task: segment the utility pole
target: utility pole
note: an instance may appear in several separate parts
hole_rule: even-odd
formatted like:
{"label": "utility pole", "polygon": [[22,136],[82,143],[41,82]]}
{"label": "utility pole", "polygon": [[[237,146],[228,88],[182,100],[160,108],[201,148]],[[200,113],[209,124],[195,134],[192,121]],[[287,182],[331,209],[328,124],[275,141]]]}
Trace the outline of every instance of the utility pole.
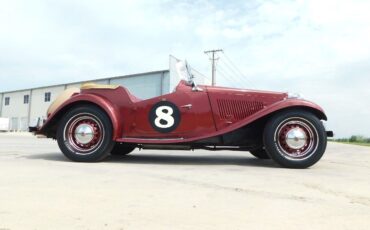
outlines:
{"label": "utility pole", "polygon": [[218,49],[216,50],[212,50],[204,51],[204,53],[208,55],[210,53],[212,53],[210,60],[212,61],[212,86],[214,86],[216,82],[216,70],[215,61],[219,59],[220,58],[216,58],[215,55],[218,52],[223,52],[223,50],[222,49]]}

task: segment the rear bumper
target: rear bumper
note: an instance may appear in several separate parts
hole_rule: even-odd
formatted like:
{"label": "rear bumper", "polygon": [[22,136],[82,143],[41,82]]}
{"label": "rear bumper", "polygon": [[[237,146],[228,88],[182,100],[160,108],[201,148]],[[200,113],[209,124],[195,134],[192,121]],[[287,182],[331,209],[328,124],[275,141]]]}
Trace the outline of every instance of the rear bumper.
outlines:
{"label": "rear bumper", "polygon": [[32,134],[37,134],[38,130],[39,132],[41,128],[45,122],[45,120],[41,118],[38,118],[36,122],[32,125],[31,124],[28,128],[28,131],[34,133]]}
{"label": "rear bumper", "polygon": [[37,127],[29,126],[28,129],[28,131],[34,133],[38,131],[40,129]]}

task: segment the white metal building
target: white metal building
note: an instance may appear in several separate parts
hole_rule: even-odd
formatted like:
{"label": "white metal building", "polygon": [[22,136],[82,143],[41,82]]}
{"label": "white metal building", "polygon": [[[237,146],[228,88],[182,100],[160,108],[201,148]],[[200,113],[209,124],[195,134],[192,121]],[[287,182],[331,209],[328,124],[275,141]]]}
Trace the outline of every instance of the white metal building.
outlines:
{"label": "white metal building", "polygon": [[[46,112],[51,103],[56,99],[59,94],[68,88],[75,87],[79,88],[84,83],[91,82],[99,84],[106,84],[121,85],[125,87],[138,98],[146,99],[169,93],[173,90],[178,83],[180,76],[177,75],[176,66],[179,62],[184,63],[180,60],[170,55],[169,64],[169,70],[164,70],[128,75],[108,78],[91,80],[48,86],[26,89],[4,92],[0,92],[0,131],[27,131],[29,124],[34,124],[38,118],[46,118]],[[209,79],[194,69],[190,68],[192,74],[196,79],[197,83],[202,84],[210,84]]]}
{"label": "white metal building", "polygon": [[9,125],[8,130],[13,131],[26,131],[30,123],[34,122],[37,118],[41,117],[45,118],[47,109],[53,100],[62,92],[67,88],[74,87],[80,87],[81,84],[88,82],[92,82],[100,84],[111,84],[122,85],[129,89],[134,95],[142,99],[146,99],[168,93],[170,90],[170,77],[169,70],[164,70],[158,71],[129,75],[88,81],[75,82],[57,85],[48,86],[4,92],[0,92],[0,99],[1,103],[0,108],[0,118],[9,118]]}
{"label": "white metal building", "polygon": [[[91,80],[48,86],[26,89],[4,92],[0,92],[0,131],[27,131],[29,124],[34,124],[38,118],[46,118],[46,112],[49,106],[58,95],[66,89],[71,87],[75,87],[79,88],[83,83],[91,82],[101,84],[108,84],[121,85],[125,87],[138,98],[145,99],[169,93],[173,90],[178,83],[179,77],[176,71],[176,65],[181,61],[170,55],[170,69],[137,74],[128,75],[109,78]],[[192,75],[195,76],[197,83],[202,84],[210,84],[210,81],[206,77],[195,70],[191,69]]]}

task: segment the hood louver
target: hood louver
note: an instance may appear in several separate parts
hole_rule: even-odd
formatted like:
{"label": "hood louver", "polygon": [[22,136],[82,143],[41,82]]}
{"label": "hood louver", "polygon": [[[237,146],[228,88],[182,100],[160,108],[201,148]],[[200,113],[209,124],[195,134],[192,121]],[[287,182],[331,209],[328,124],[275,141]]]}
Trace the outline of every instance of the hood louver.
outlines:
{"label": "hood louver", "polygon": [[256,101],[235,100],[225,99],[218,99],[217,102],[218,107],[221,119],[230,119],[241,120],[263,109],[264,106],[262,102]]}

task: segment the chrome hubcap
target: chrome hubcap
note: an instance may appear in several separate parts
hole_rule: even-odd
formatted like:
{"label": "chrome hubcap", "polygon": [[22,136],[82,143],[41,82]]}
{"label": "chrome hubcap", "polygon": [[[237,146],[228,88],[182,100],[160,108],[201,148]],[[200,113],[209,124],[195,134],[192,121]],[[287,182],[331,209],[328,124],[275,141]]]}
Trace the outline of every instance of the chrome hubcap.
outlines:
{"label": "chrome hubcap", "polygon": [[318,145],[318,136],[316,128],[308,121],[302,118],[295,117],[284,120],[280,123],[275,133],[275,140],[280,153],[285,157],[294,160],[302,160],[307,158],[314,153]]}
{"label": "chrome hubcap", "polygon": [[101,122],[97,117],[92,114],[84,113],[86,114],[78,114],[73,117],[68,121],[64,130],[64,138],[67,144],[67,147],[73,152],[78,155],[86,155],[90,154],[96,150],[102,143],[105,131]]}
{"label": "chrome hubcap", "polygon": [[290,149],[300,149],[306,145],[307,143],[307,136],[305,132],[302,128],[297,127],[288,131],[285,138],[286,138],[286,143]]}
{"label": "chrome hubcap", "polygon": [[91,125],[87,124],[81,124],[77,126],[75,130],[74,136],[77,141],[82,144],[87,144],[91,142],[93,140],[94,136],[94,129]]}

